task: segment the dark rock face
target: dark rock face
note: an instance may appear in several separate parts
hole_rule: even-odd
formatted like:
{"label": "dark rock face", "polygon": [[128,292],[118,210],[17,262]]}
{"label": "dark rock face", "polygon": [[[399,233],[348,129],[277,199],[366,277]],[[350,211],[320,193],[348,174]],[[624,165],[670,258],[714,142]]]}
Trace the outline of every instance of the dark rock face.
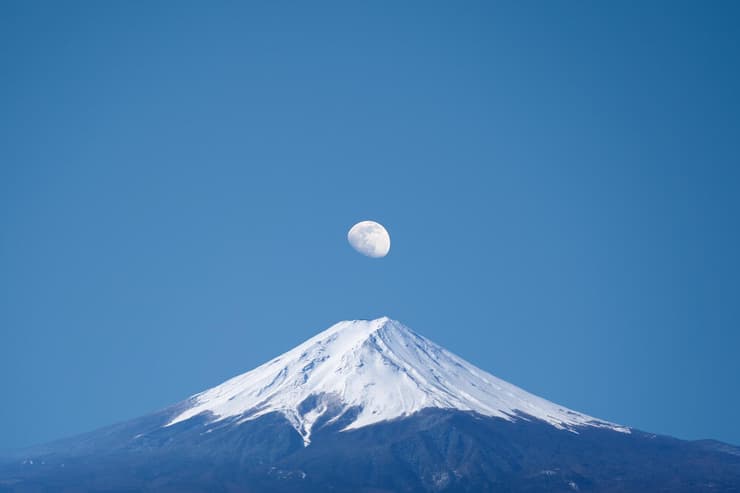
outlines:
{"label": "dark rock face", "polygon": [[173,409],[31,450],[5,460],[0,467],[0,492],[95,492],[324,493],[443,492],[447,493],[526,492],[596,492],[655,493],[740,492],[740,449],[714,441],[689,442],[635,431],[630,434],[589,427],[579,428],[577,433],[561,430],[536,420],[520,419],[514,422],[459,411],[427,410],[406,418],[340,433],[340,425],[328,425],[314,431],[311,445],[305,448],[301,437],[282,416],[275,414],[239,424],[235,421],[210,423],[199,417],[162,429]]}

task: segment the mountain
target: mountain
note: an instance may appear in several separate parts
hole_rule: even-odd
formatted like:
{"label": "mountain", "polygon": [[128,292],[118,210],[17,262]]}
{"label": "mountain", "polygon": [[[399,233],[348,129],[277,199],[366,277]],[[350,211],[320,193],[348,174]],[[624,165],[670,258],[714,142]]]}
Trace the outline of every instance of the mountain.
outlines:
{"label": "mountain", "polygon": [[249,493],[326,492],[576,492],[740,492],[740,448],[712,441],[689,442],[648,433],[594,418],[542,399],[481,370],[396,321],[386,318],[340,322],[269,362],[159,412],[76,437],[19,452],[0,461],[0,492],[94,491],[99,492],[240,492]]}
{"label": "mountain", "polygon": [[384,317],[369,321],[360,320],[340,322],[288,352],[253,370],[193,397],[185,410],[170,421],[168,427],[206,412],[215,423],[233,417],[242,422],[275,412],[285,416],[308,445],[312,430],[317,421],[331,423],[345,418],[344,431],[412,415],[426,408],[456,409],[509,420],[523,414],[545,421],[558,428],[569,429],[579,426],[597,426],[629,433],[628,429],[575,412],[528,393],[479,369],[396,321]]}

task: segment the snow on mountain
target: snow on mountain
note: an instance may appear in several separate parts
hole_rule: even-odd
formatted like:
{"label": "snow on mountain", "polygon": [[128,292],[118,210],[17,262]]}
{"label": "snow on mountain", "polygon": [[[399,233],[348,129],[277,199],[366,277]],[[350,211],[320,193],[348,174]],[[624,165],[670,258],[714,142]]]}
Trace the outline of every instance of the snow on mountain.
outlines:
{"label": "snow on mountain", "polygon": [[[323,416],[330,423],[341,418],[351,418],[344,431],[396,418],[408,416],[426,408],[456,409],[511,420],[528,416],[542,420],[558,428],[572,430],[580,426],[602,427],[628,433],[630,429],[570,410],[529,393],[478,368],[396,321],[384,317],[373,320],[360,320],[340,322],[273,360],[190,398],[187,409],[172,419],[167,427],[204,413],[208,414],[214,422],[236,417],[237,422],[252,420],[272,412],[283,414],[309,445],[313,426]],[[343,417],[349,410],[354,413]]]}

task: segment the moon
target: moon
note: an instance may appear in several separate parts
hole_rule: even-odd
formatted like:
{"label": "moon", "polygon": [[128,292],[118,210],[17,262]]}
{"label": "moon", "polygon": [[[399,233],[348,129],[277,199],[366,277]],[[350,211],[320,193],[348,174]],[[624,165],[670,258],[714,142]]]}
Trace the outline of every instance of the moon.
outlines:
{"label": "moon", "polygon": [[390,237],[386,229],[380,224],[376,222],[367,220],[369,221],[362,221],[354,225],[349,231],[347,235],[348,241],[353,248],[358,252],[366,256],[373,258],[381,258],[386,256],[390,249]]}

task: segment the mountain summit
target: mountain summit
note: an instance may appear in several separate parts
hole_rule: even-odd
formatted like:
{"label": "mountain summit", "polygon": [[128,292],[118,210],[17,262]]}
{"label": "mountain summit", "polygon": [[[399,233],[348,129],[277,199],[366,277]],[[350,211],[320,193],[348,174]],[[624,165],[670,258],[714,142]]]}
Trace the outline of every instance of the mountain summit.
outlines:
{"label": "mountain summit", "polygon": [[53,493],[67,491],[106,493],[142,492],[173,493],[492,493],[504,491],[520,493],[656,493],[738,493],[740,489],[740,448],[708,440],[689,442],[620,426],[573,411],[531,394],[480,369],[396,321],[386,318],[339,322],[291,350],[250,371],[160,411],[85,434],[0,457],[0,493]]}
{"label": "mountain summit", "polygon": [[329,424],[342,421],[344,431],[398,418],[406,417],[428,408],[452,409],[511,420],[518,418],[537,418],[558,428],[573,429],[579,426],[596,426],[627,433],[629,429],[573,411],[531,394],[476,367],[398,322],[387,317],[372,320],[342,321],[259,367],[194,396],[185,404],[187,408],[172,419],[168,426],[205,414],[212,422],[236,417],[238,422],[252,420],[273,412],[284,415],[308,445],[315,423]]}

